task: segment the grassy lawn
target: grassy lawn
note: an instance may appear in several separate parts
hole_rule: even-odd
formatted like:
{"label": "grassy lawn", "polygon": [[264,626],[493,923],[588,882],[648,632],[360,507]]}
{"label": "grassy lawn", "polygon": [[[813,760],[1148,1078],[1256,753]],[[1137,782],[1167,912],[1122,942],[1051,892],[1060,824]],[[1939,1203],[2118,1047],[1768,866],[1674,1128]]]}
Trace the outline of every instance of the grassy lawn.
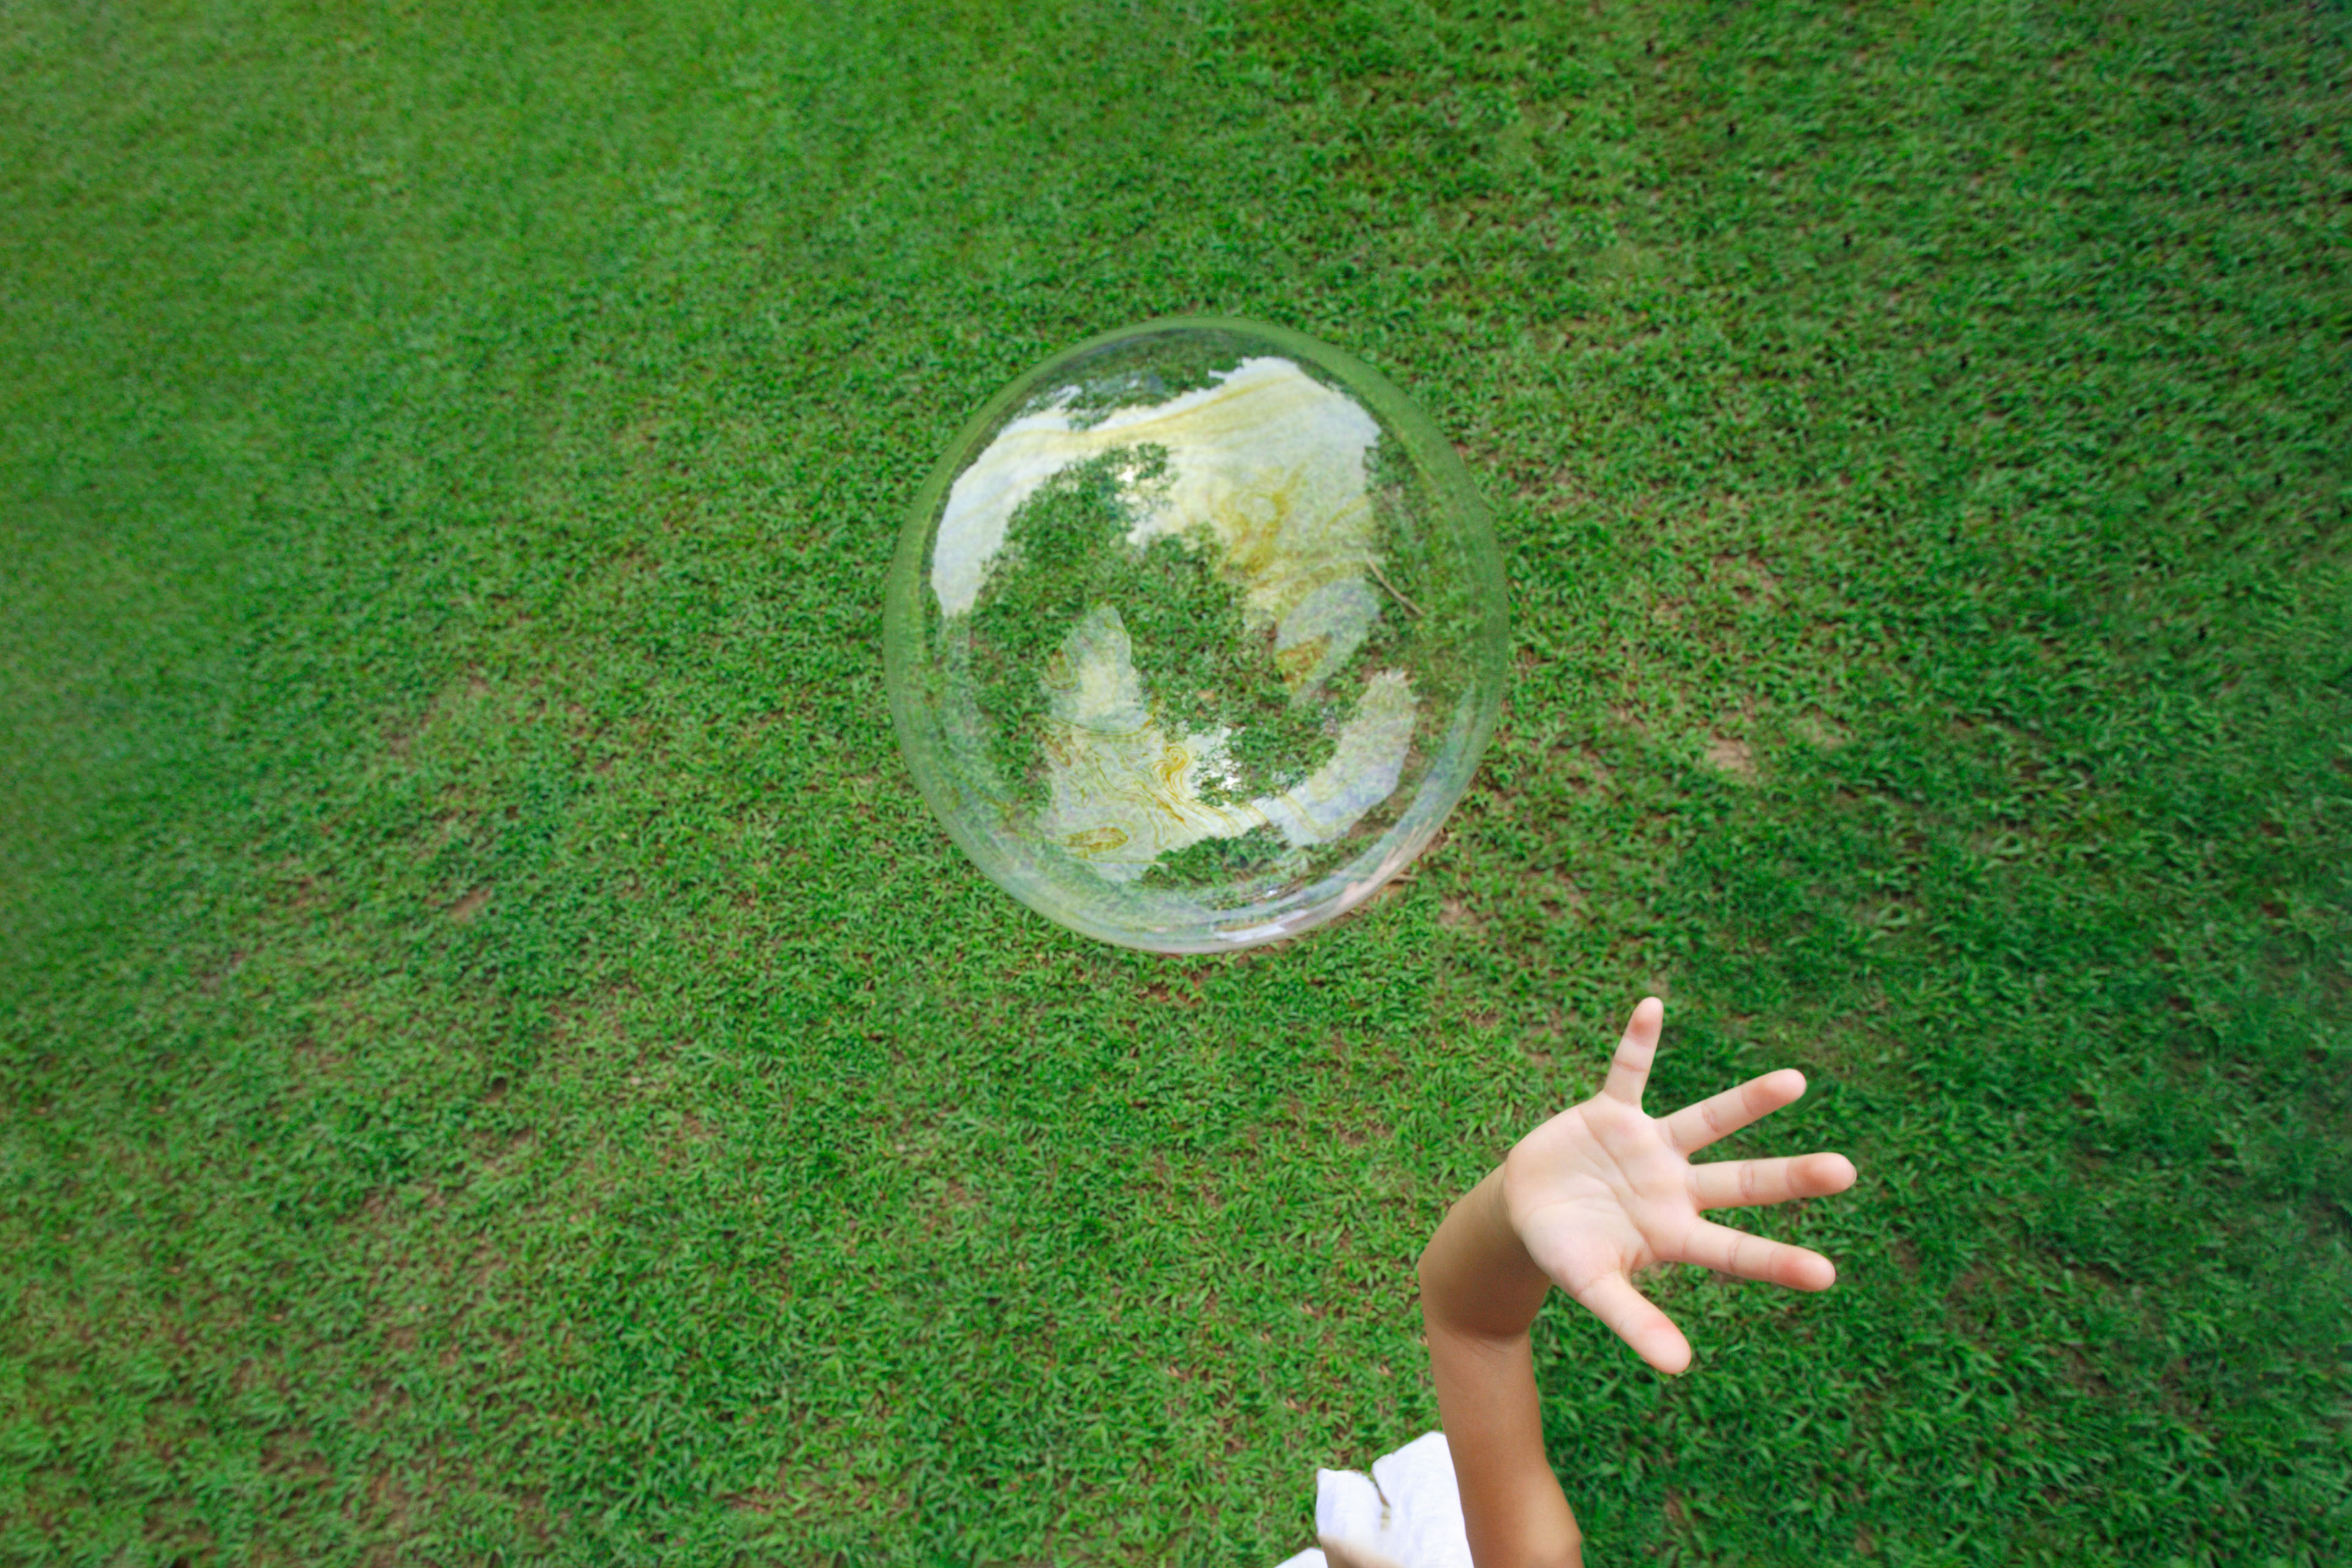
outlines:
{"label": "grassy lawn", "polygon": [[[1632,1002],[1669,1000],[1654,1106],[1794,1064],[1815,1092],[1723,1152],[1847,1151],[1864,1172],[1853,1193],[1754,1222],[1837,1258],[1842,1285],[1808,1299],[1685,1273],[1654,1281],[1699,1358],[1668,1381],[1557,1300],[1537,1333],[1553,1456],[1601,1563],[2344,1563],[2352,1554],[2352,21],[2344,5],[66,5],[0,7],[0,1563],[1272,1563],[1310,1540],[1314,1468],[1361,1465],[1434,1425],[1410,1263],[1449,1201],[1538,1118],[1593,1089]],[[1034,918],[981,879],[927,816],[895,751],[880,680],[880,590],[904,504],[967,413],[1045,353],[1131,320],[1239,314],[1307,331],[1380,365],[1454,437],[1494,507],[1512,582],[1516,678],[1480,782],[1413,875],[1362,913],[1276,952],[1178,962],[1093,945]]]}

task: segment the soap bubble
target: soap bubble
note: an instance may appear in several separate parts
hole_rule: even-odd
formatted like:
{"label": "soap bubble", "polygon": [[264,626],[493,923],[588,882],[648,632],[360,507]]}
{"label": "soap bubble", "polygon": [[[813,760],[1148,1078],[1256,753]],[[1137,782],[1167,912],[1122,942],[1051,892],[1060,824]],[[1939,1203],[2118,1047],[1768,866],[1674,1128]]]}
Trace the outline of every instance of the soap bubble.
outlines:
{"label": "soap bubble", "polygon": [[1252,322],[1205,320],[1151,322],[1077,345],[1016,379],[966,427],[917,497],[890,573],[885,635],[888,687],[901,748],[925,797],[955,840],[990,878],[1042,914],[1100,940],[1167,952],[1225,952],[1298,933],[1352,908],[1403,868],[1434,835],[1472,776],[1500,702],[1507,637],[1501,563],[1485,510],[1450,444],[1397,388],[1362,363],[1299,334]]}

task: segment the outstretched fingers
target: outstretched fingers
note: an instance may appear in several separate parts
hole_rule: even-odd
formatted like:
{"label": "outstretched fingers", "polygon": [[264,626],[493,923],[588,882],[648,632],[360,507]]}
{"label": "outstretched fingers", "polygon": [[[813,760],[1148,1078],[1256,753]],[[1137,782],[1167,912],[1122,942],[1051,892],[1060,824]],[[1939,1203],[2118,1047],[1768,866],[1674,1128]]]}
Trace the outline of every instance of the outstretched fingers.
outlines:
{"label": "outstretched fingers", "polygon": [[1631,1284],[1623,1273],[1612,1272],[1594,1280],[1575,1293],[1576,1299],[1655,1369],[1672,1374],[1685,1371],[1693,1358],[1690,1345],[1669,1318]]}
{"label": "outstretched fingers", "polygon": [[1663,1004],[1655,997],[1646,998],[1637,1005],[1618,1046],[1601,1091],[1604,1096],[1638,1108],[1658,1046],[1663,1022]]}
{"label": "outstretched fingers", "polygon": [[1671,1113],[1661,1122],[1662,1134],[1670,1146],[1687,1155],[1795,1101],[1805,1092],[1806,1079],[1797,1069],[1784,1068]]}
{"label": "outstretched fingers", "polygon": [[1695,1204],[1701,1209],[1779,1204],[1798,1198],[1828,1195],[1849,1188],[1857,1177],[1853,1165],[1842,1154],[1814,1153],[1794,1157],[1731,1161],[1689,1167],[1688,1187]]}
{"label": "outstretched fingers", "polygon": [[1674,1260],[1700,1265],[1726,1274],[1809,1290],[1826,1289],[1835,1283],[1836,1268],[1827,1258],[1810,1250],[1760,1237],[1710,1222],[1699,1221],[1693,1226]]}

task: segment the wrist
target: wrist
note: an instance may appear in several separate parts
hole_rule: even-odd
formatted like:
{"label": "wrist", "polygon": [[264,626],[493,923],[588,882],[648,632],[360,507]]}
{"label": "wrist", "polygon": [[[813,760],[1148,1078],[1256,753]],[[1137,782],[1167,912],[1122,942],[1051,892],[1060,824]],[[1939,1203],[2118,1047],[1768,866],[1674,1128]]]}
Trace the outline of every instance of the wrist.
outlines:
{"label": "wrist", "polygon": [[1502,1170],[1498,1166],[1454,1205],[1421,1257],[1418,1269],[1425,1323],[1433,1333],[1475,1341],[1507,1341],[1526,1337],[1551,1283],[1530,1258],[1511,1222],[1504,1196]]}

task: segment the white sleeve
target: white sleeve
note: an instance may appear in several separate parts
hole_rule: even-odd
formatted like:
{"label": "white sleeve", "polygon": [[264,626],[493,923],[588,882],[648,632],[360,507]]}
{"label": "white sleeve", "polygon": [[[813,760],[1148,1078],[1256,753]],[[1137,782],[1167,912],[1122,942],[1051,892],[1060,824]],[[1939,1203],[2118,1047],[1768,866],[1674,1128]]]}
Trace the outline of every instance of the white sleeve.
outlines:
{"label": "white sleeve", "polygon": [[1318,1470],[1317,1528],[1318,1539],[1340,1557],[1367,1568],[1473,1568],[1448,1444],[1441,1432],[1432,1432],[1373,1463],[1371,1477],[1350,1471]]}

